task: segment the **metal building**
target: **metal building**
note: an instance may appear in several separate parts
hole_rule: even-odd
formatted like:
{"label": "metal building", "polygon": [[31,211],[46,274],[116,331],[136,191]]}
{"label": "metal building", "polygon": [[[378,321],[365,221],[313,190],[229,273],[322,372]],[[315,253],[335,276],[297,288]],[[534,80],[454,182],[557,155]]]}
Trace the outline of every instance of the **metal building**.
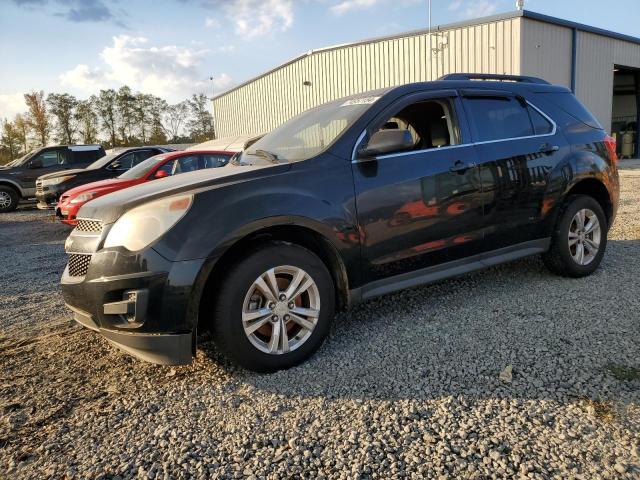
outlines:
{"label": "metal building", "polygon": [[462,72],[491,73],[538,76],[552,83],[564,85],[572,89],[580,100],[591,110],[607,130],[617,135],[620,154],[638,156],[637,130],[640,101],[640,38],[633,37],[524,10],[435,27],[430,32],[423,30],[313,50],[291,60],[214,98],[214,112],[218,125],[218,135],[223,137],[269,131],[300,112],[333,99],[373,89],[413,82],[433,80],[444,74]]}

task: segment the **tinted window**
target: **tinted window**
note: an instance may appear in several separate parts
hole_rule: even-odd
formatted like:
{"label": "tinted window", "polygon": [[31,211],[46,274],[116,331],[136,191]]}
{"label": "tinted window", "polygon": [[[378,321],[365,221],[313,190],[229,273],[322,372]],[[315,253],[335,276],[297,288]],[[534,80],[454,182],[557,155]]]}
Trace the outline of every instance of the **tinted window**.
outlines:
{"label": "tinted window", "polygon": [[562,93],[551,93],[539,94],[559,107],[567,113],[583,123],[593,128],[602,129],[602,127],[598,121],[576,98],[572,93],[566,92]]}
{"label": "tinted window", "polygon": [[141,151],[136,151],[134,154],[133,166],[137,165],[143,161],[161,152],[157,152],[152,150],[143,150]]}
{"label": "tinted window", "polygon": [[134,153],[128,153],[117,160],[112,164],[112,168],[120,170],[127,170],[132,168],[134,160]]}
{"label": "tinted window", "polygon": [[94,161],[102,156],[102,152],[95,150],[72,150],[73,163],[90,163]]}
{"label": "tinted window", "polygon": [[54,150],[42,152],[32,159],[36,161],[41,161],[44,168],[49,167],[61,164],[65,164],[66,162],[65,156],[62,153]]}
{"label": "tinted window", "polygon": [[500,98],[471,97],[466,99],[466,103],[471,120],[472,127],[476,141],[488,141],[522,137],[535,134],[527,110],[517,99],[508,97]]}
{"label": "tinted window", "polygon": [[548,134],[553,131],[553,125],[539,112],[533,107],[528,108],[530,114],[531,120],[533,124],[534,130],[536,135]]}
{"label": "tinted window", "polygon": [[191,172],[199,169],[198,162],[198,156],[192,156],[187,156],[181,157],[176,160],[176,164],[174,167],[173,172],[174,176],[176,174]]}
{"label": "tinted window", "polygon": [[207,155],[201,155],[202,163],[202,168],[206,169],[211,168],[215,168],[223,166],[227,164],[230,157],[226,155],[214,154]]}

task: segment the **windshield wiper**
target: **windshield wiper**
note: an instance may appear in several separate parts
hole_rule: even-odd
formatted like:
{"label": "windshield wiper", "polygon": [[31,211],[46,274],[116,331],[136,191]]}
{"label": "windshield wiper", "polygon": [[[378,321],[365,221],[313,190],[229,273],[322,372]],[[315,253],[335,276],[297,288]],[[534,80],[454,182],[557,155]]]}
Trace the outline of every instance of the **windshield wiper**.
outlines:
{"label": "windshield wiper", "polygon": [[252,152],[249,152],[249,154],[265,158],[269,160],[273,163],[278,163],[279,159],[277,155],[271,152],[265,150],[259,149],[256,150]]}

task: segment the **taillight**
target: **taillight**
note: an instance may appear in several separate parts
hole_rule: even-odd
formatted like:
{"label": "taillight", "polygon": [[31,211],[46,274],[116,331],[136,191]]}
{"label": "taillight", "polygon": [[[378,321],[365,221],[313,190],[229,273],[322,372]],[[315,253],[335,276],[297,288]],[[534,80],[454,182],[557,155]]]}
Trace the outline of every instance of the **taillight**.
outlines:
{"label": "taillight", "polygon": [[609,154],[609,156],[612,162],[616,162],[618,161],[618,157],[616,151],[617,144],[616,139],[611,136],[607,135],[604,140],[604,142]]}

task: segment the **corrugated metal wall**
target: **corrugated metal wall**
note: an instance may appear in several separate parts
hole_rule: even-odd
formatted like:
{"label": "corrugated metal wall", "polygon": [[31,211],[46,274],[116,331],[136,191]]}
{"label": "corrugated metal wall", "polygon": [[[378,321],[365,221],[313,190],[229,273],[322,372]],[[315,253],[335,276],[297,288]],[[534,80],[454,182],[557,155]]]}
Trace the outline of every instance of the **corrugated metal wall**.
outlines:
{"label": "corrugated metal wall", "polygon": [[[216,98],[215,109],[220,137],[269,131],[300,112],[334,99],[378,88],[434,79],[446,73],[463,72],[477,72],[511,74],[520,74],[521,66],[520,52],[522,19],[518,17],[483,24],[432,32],[432,47],[438,49],[432,55],[430,69],[429,54],[429,35],[423,32],[396,38],[390,38],[352,45],[315,51]],[[304,86],[304,81],[311,82],[311,86]]]}
{"label": "corrugated metal wall", "polygon": [[521,57],[522,65],[522,74],[540,77],[552,83],[570,87],[571,81],[572,29],[569,28],[524,18],[522,25],[522,53]]}
{"label": "corrugated metal wall", "polygon": [[585,32],[578,32],[577,70],[576,95],[598,119],[607,131],[611,130],[614,66],[622,66],[640,68],[640,46],[632,43]]}

